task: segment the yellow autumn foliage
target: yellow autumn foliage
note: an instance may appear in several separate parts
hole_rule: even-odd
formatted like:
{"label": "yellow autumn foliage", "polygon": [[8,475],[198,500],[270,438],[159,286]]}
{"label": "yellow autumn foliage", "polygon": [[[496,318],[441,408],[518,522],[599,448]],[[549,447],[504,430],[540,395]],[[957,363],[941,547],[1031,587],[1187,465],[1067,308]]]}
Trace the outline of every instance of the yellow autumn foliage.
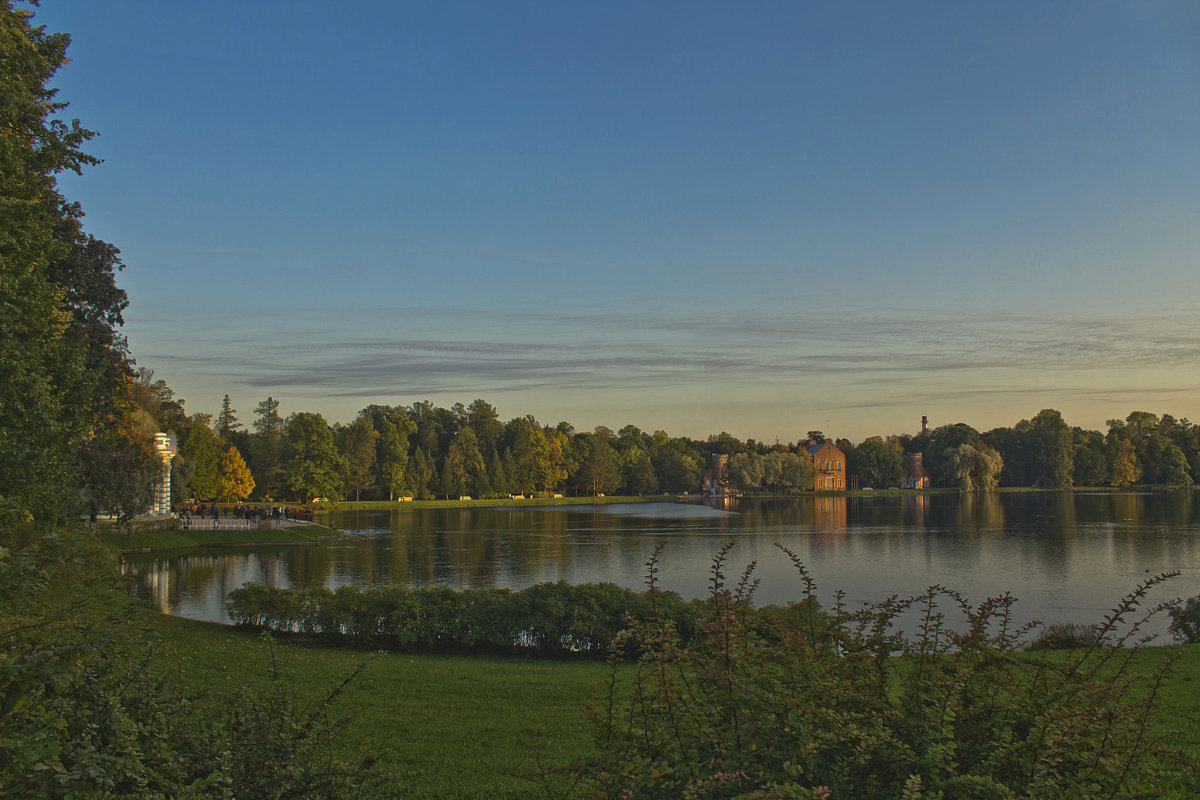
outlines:
{"label": "yellow autumn foliage", "polygon": [[239,451],[232,444],[220,458],[218,481],[218,495],[220,500],[226,502],[238,501],[248,497],[254,488],[255,484],[251,473]]}

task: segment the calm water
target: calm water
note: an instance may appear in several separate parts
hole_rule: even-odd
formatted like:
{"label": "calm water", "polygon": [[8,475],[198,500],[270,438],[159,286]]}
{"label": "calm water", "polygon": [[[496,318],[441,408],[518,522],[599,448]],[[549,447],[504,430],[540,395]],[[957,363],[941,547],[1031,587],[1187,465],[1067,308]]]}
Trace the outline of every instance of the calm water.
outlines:
{"label": "calm water", "polygon": [[[982,497],[950,495],[865,498],[806,498],[788,501],[736,501],[724,508],[669,503],[554,507],[334,513],[327,520],[346,535],[313,546],[260,548],[249,551],[207,551],[161,557],[126,556],[123,570],[135,579],[141,595],[165,612],[225,622],[224,595],[246,582],[298,587],[389,584],[519,588],[546,581],[609,581],[633,588],[643,587],[646,559],[662,544],[661,584],[688,597],[705,593],[713,555],[725,540],[735,542],[725,574],[732,583],[747,564],[755,561],[759,603],[781,603],[799,598],[801,585],[788,559],[774,545],[782,543],[805,562],[825,603],[839,587],[855,603],[917,593],[933,583],[958,589],[974,602],[1008,590],[1017,597],[1020,618],[1095,623],[1124,594],[1149,575],[1176,569],[1182,573],[1154,595],[1156,599],[1200,594],[1200,503],[1193,492],[1154,494],[995,494]],[[1165,632],[1165,618],[1151,627]]]}

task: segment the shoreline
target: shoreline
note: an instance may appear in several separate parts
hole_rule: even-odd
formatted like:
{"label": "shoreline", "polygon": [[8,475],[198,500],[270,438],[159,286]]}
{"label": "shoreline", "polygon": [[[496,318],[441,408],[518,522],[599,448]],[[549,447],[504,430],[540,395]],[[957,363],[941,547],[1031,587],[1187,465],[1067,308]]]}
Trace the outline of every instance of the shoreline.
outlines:
{"label": "shoreline", "polygon": [[[128,534],[110,532],[96,533],[101,540],[113,546],[122,554],[143,554],[160,551],[214,548],[240,548],[282,546],[305,546],[342,533],[336,529],[319,523],[293,520],[284,521],[279,527],[259,530],[191,531],[173,527],[164,527],[164,520],[146,520],[147,529]],[[411,511],[482,508],[565,507],[575,506],[644,503],[664,503],[702,504],[707,500],[725,500],[694,494],[685,495],[511,498],[467,500],[363,501],[344,501],[321,511],[365,512],[407,510]],[[728,499],[755,501],[801,500],[807,498],[832,498],[865,499],[873,497],[961,495],[957,489],[940,487],[935,489],[906,489],[814,491],[783,495],[759,494],[728,495]],[[1138,485],[1134,487],[1074,487],[1056,490],[1037,487],[1001,487],[981,494],[1051,493],[1072,494],[1153,494],[1164,490]]]}
{"label": "shoreline", "polygon": [[260,530],[194,531],[179,529],[162,529],[130,534],[99,534],[100,540],[115,547],[119,554],[142,554],[154,552],[212,548],[236,548],[290,546],[301,546],[314,544],[321,540],[340,535],[340,531],[316,523],[300,522],[290,522],[280,527]]}

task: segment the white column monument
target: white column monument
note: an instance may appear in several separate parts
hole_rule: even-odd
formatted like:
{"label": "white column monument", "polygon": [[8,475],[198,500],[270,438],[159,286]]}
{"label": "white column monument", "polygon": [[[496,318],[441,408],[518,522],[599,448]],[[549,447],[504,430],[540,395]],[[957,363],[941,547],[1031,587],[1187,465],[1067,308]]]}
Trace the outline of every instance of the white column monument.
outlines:
{"label": "white column monument", "polygon": [[161,476],[156,488],[155,494],[150,513],[155,516],[168,516],[171,512],[171,462],[177,451],[176,444],[176,438],[173,434],[163,433],[155,433],[155,450],[161,461],[162,467]]}

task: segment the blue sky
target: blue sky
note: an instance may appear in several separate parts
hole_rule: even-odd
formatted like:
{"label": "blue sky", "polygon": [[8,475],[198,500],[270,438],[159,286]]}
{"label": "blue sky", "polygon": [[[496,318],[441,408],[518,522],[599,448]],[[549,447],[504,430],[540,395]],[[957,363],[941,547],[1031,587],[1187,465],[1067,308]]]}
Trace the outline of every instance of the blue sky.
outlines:
{"label": "blue sky", "polygon": [[492,401],[504,418],[532,413],[544,422],[660,428],[677,435],[796,440],[811,428],[854,439],[962,420],[984,430],[1058,407],[1070,423],[1096,428],[1135,409],[1200,418],[1200,6],[1190,2],[841,3],[727,2],[635,3],[199,2],[46,0],[35,20],[72,35],[71,62],[55,81],[72,115],[101,133],[90,149],[106,162],[61,184],[86,210],[88,230],[122,248],[130,304],[125,328],[136,360],[166,380],[194,411],[214,412],[227,392],[245,423],[264,396],[344,422],[369,403]]}

